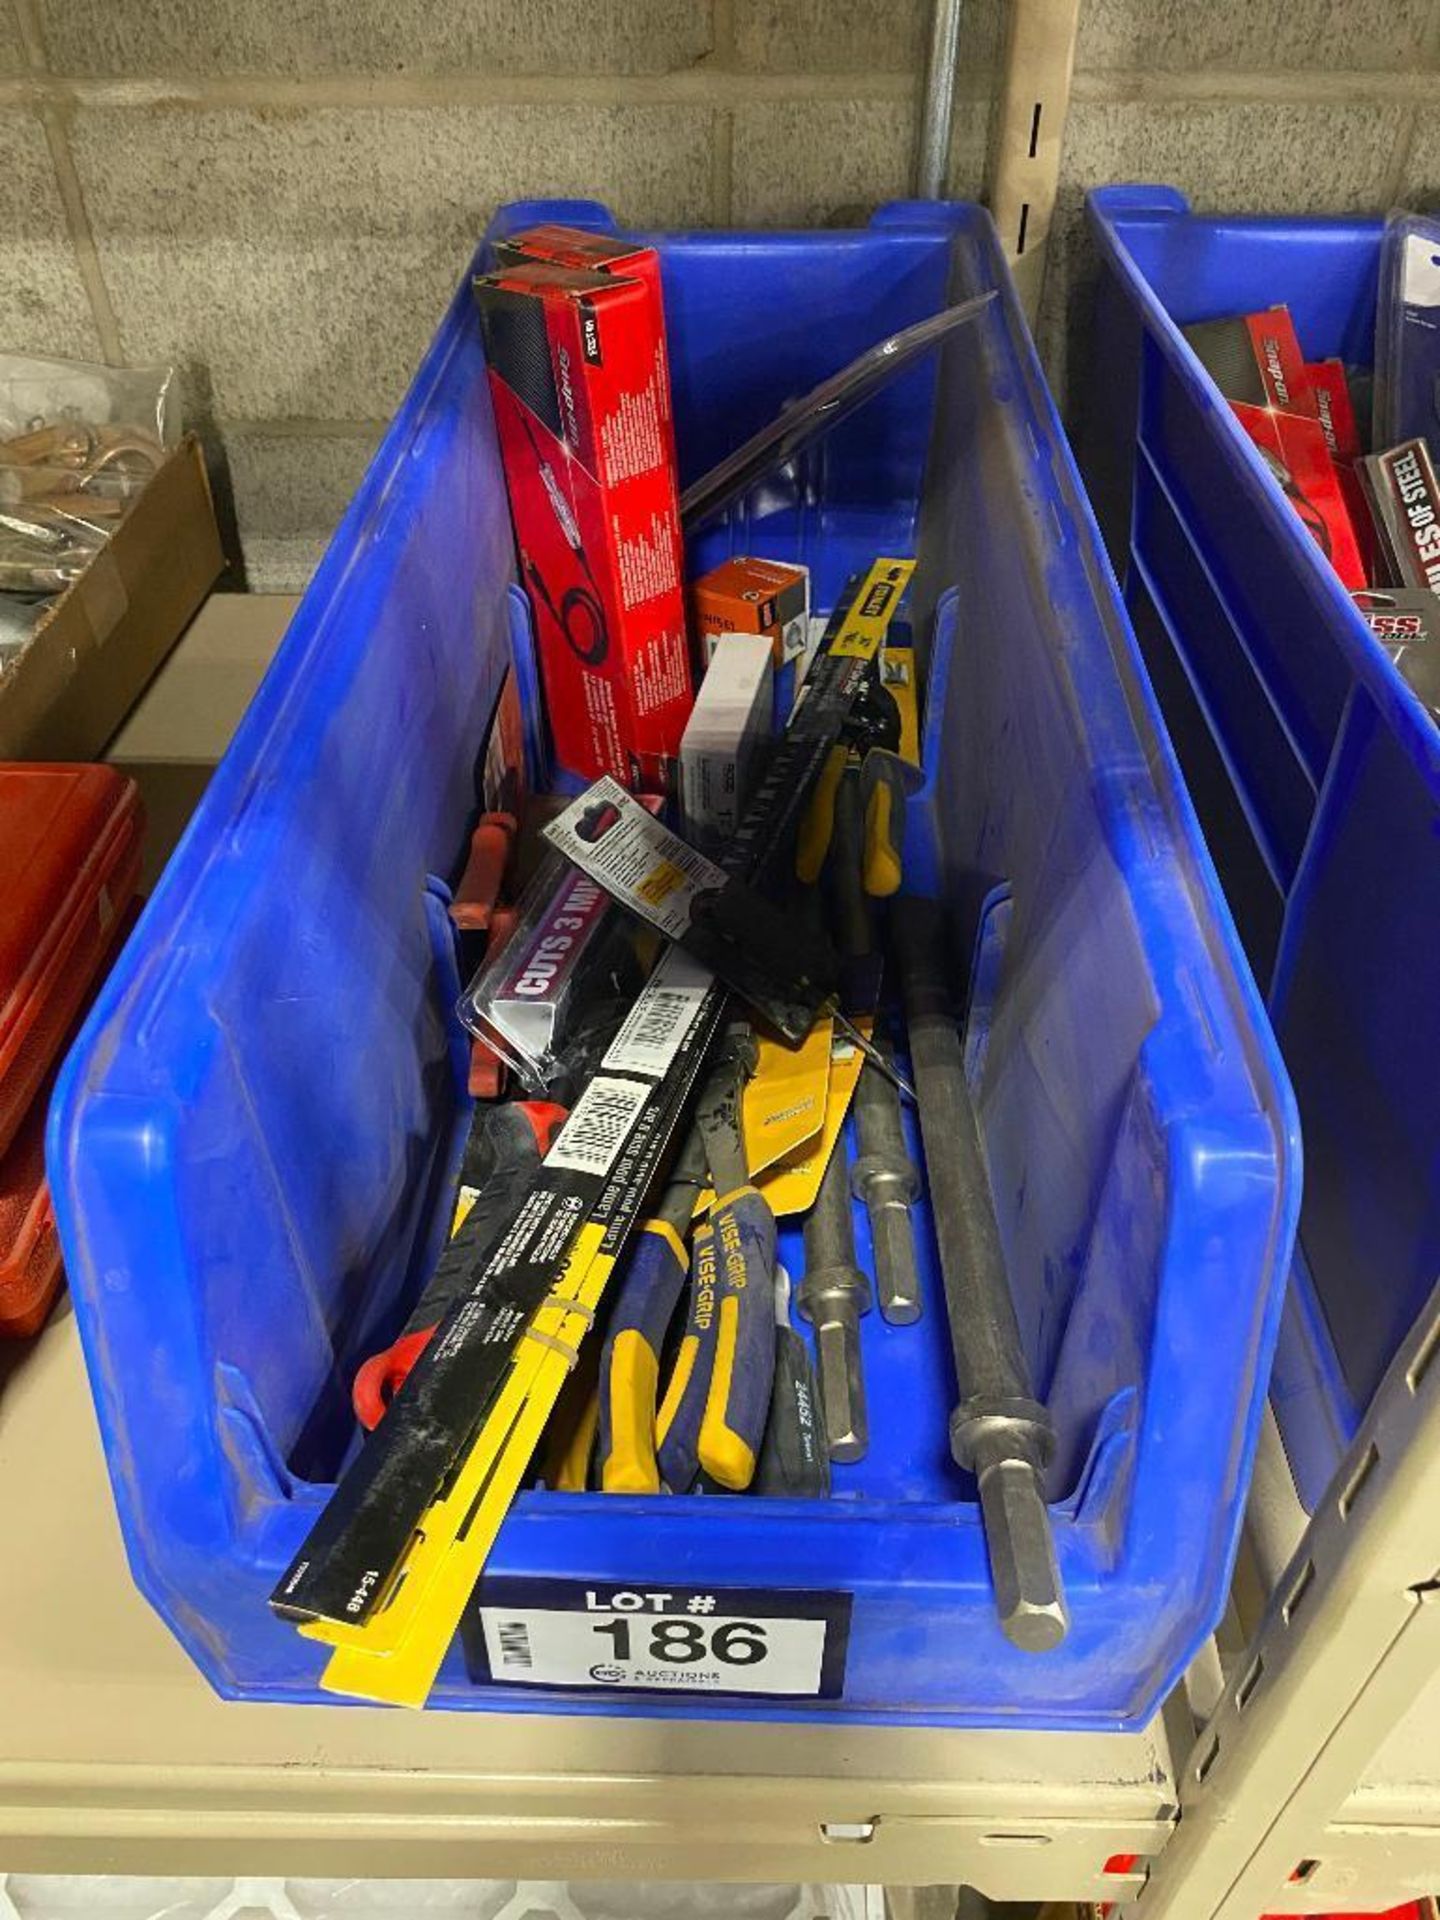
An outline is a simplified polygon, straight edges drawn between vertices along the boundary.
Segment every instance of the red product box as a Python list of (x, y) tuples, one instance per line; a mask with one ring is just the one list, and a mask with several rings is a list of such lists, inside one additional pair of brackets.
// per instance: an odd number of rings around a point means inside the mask
[(1267, 311), (1186, 327), (1185, 335), (1261, 455), (1297, 515), (1348, 589), (1366, 586), (1368, 576), (1306, 364), (1288, 310), (1280, 306)]
[(1349, 463), (1360, 457), (1362, 449), (1350, 391), (1342, 360), (1332, 359), (1308, 364), (1306, 370), (1318, 417), (1333, 459), (1338, 463)]
[[(1263, 393), (1263, 404), (1274, 410), (1318, 418), (1318, 411), (1306, 363), (1287, 308), (1280, 306), (1243, 317), (1255, 368)], [(1243, 391), (1232, 395), (1227, 388), (1227, 398), (1246, 400), (1255, 397)]]
[(1345, 587), (1353, 590), (1367, 585), (1367, 573), (1340, 486), (1339, 475), (1329, 455), (1318, 419), (1231, 403), (1232, 409), (1263, 457), (1300, 521), (1329, 560)]
[(645, 282), (523, 260), (476, 281), (475, 288), (523, 583), (531, 603), (552, 740), (561, 767), (588, 780), (607, 772), (631, 790), (663, 794), (669, 788), (694, 693), (683, 594), (683, 553), (669, 426), (669, 397), (659, 311)]
[(659, 258), (655, 250), (610, 235), (549, 223), (496, 243), (495, 258), (500, 265), (513, 265), (528, 260), (575, 270), (640, 281), (652, 301), (660, 364), (657, 397), (663, 410), (663, 421), (672, 467), (676, 466), (670, 381)]
[(1330, 452), (1360, 554), (1365, 580), (1369, 582), (1381, 577), (1383, 569), (1362, 481), (1356, 466), (1364, 451), (1344, 363), (1336, 357), (1306, 366), (1319, 420)]

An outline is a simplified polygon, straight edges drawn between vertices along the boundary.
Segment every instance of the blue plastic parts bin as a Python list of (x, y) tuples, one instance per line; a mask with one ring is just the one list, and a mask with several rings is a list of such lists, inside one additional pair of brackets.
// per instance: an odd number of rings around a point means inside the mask
[(1270, 1394), (1302, 1499), (1316, 1507), (1396, 1348), (1429, 1299), (1440, 1268), (1440, 1003), (1429, 972), (1440, 929), (1440, 734), (1360, 617), (1177, 330), (1190, 322), (1287, 303), (1306, 356), (1372, 365), (1381, 223), (1376, 219), (1200, 218), (1168, 187), (1128, 186), (1098, 191), (1089, 204), (1103, 264), (1095, 320), (1095, 424), (1086, 441), (1087, 477), (1155, 687), (1295, 1087), (1304, 1134), (1305, 1180), (1300, 1232)]
[[(524, 1494), (500, 1533), (489, 1570), (514, 1577), (834, 1589), (854, 1596), (844, 1698), (834, 1702), (633, 1700), (638, 1713), (1111, 1728), (1147, 1720), (1222, 1610), (1288, 1265), (1296, 1204), (1295, 1124), (1288, 1090), (1158, 718), (987, 215), (968, 205), (897, 204), (859, 232), (659, 234), (684, 479), (859, 350), (954, 298), (999, 288), (988, 311), (697, 542), (695, 566), (744, 550), (806, 559), (822, 604), (874, 553), (922, 549), (914, 618), (929, 655), (928, 786), (910, 821), (912, 883), (944, 887), (978, 943), (970, 1042), (1000, 1217), (1024, 1335), (1061, 1435), (1052, 1493), (1074, 1629), (1056, 1654), (1020, 1654), (998, 1629), (974, 1490), (947, 1455), (954, 1382), (928, 1218), (921, 1208), (926, 1316), (915, 1328), (863, 1322), (873, 1445), (824, 1502)], [(270, 1617), (265, 1601), (354, 1440), (344, 1403), (355, 1362), (396, 1326), (435, 1253), (464, 1116), (442, 877), (455, 869), (473, 811), (472, 765), (506, 661), (527, 648), (479, 339), (463, 286), (62, 1079), (49, 1138), (57, 1213), (134, 1577), (221, 1692), (315, 1701), (322, 1651)], [(434, 1704), (615, 1713), (620, 1699), (473, 1686), (454, 1649)], [(509, 229), (547, 218), (611, 223), (594, 203), (532, 204), (507, 211)]]

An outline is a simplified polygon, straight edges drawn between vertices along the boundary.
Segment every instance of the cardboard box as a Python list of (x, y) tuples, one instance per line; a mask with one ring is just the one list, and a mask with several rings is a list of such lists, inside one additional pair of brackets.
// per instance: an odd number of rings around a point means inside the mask
[(1183, 333), (1257, 448), (1296, 514), (1346, 586), (1353, 590), (1368, 584), (1366, 568), (1321, 419), (1309, 374), (1288, 310), (1280, 308), (1186, 327)]
[(732, 634), (719, 639), (686, 728), (681, 747), (681, 796), (686, 838), (703, 851), (718, 852), (732, 836), (757, 781), (763, 749), (773, 728), (774, 676), (771, 640), (763, 634)]
[(713, 652), (716, 637), (725, 633), (764, 634), (771, 638), (775, 668), (807, 651), (809, 603), (809, 573), (806, 567), (750, 557), (738, 557), (727, 561), (693, 583), (691, 594), (693, 617), (708, 659)]
[(186, 437), (130, 506), (111, 537), (78, 579), (49, 605), (28, 645), (0, 679), (0, 760), (86, 761), (98, 758), (207, 595), (224, 563), (202, 451), (193, 436)]
[(634, 792), (668, 792), (694, 694), (682, 586), (683, 558), (674, 468), (667, 428), (669, 405), (655, 302), (643, 282), (522, 261), (476, 281), (475, 292), (485, 336), (490, 383), (524, 586), (532, 608), (551, 736), (560, 766), (585, 780), (607, 773)]

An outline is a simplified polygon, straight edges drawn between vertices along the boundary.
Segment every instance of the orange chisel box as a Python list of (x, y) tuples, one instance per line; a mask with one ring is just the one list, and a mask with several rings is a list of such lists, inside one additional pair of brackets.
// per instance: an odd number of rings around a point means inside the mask
[(132, 781), (104, 765), (0, 764), (0, 874), (4, 875), (5, 908), (0, 915), (0, 1155), (9, 1148), (58, 1054), (110, 949), (139, 877), (144, 817), (137, 788)]

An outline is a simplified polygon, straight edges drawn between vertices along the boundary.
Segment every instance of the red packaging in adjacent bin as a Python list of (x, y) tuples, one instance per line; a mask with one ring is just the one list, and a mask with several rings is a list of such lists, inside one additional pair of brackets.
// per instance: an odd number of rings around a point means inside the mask
[(1372, 582), (1382, 575), (1380, 552), (1359, 467), (1365, 453), (1345, 365), (1337, 356), (1308, 364), (1306, 368), (1320, 422), (1359, 550), (1365, 581)]
[(663, 328), (653, 282), (523, 260), (474, 282), (524, 588), (532, 609), (556, 760), (567, 772), (589, 779), (606, 772), (634, 791), (666, 793), (694, 694), (682, 588), (682, 553)]
[(1311, 388), (1317, 413), (1331, 456), (1342, 468), (1360, 457), (1363, 451), (1352, 398), (1343, 361), (1333, 358), (1307, 364), (1305, 371)]
[(120, 918), (139, 880), (143, 817), (138, 790), (132, 781), (104, 765), (0, 765), (0, 872), (5, 876), (4, 909), (0, 914), (0, 1154), (9, 1147), (57, 1056), (104, 958), (115, 943)]
[(1296, 514), (1346, 586), (1354, 590), (1368, 584), (1367, 573), (1307, 367), (1287, 308), (1277, 308), (1189, 326), (1182, 331), (1260, 454)]

